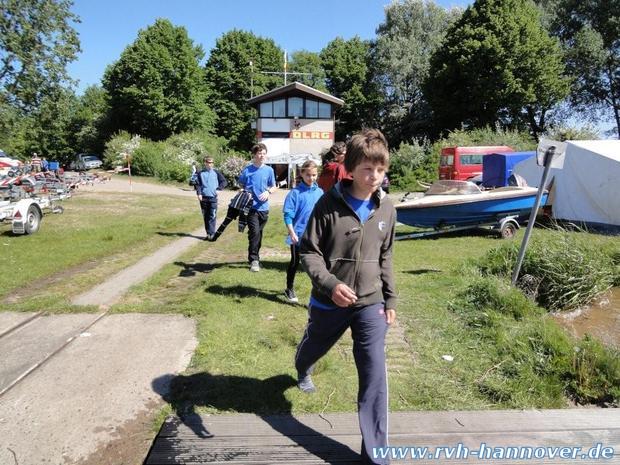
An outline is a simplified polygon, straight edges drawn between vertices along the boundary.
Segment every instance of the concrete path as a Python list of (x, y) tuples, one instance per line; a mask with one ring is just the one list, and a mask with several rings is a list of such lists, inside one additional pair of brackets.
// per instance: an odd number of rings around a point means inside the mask
[(148, 256), (143, 258), (130, 267), (126, 268), (92, 289), (73, 298), (71, 304), (76, 305), (88, 305), (109, 306), (117, 303), (129, 288), (147, 279), (158, 271), (165, 265), (172, 262), (190, 248), (200, 242), (205, 233), (204, 227), (192, 232), (187, 236), (172, 242)]
[[(178, 315), (148, 315), (134, 314), (105, 316), (90, 326), (98, 314), (75, 314), (39, 317), (0, 338), (0, 378), (5, 386), (35, 363), (40, 365), (20, 382), (0, 396), (0, 465), (70, 464), (86, 459), (118, 436), (121, 429), (142, 413), (154, 411), (162, 403), (159, 392), (165, 392), (170, 379), (187, 367), (196, 345), (194, 320)], [(20, 319), (21, 314), (0, 313), (0, 327), (6, 327)], [(66, 338), (74, 338), (63, 349), (48, 357)], [(146, 454), (149, 444), (144, 444), (142, 454)]]

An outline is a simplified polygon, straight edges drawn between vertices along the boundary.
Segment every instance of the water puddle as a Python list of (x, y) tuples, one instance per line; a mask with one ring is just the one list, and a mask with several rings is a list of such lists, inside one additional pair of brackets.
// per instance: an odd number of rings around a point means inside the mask
[(606, 345), (620, 349), (620, 288), (614, 288), (597, 302), (588, 307), (571, 312), (554, 314), (553, 318), (571, 333), (575, 336), (581, 338), (587, 333), (596, 338)]

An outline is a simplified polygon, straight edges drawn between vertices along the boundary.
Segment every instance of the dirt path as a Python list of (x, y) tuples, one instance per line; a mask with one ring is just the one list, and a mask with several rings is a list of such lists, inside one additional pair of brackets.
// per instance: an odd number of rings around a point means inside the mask
[[(155, 273), (165, 265), (171, 262), (201, 240), (205, 233), (204, 228), (200, 228), (194, 231), (188, 232), (187, 236), (176, 240), (108, 279), (94, 288), (74, 298), (72, 302), (75, 305), (88, 305), (109, 306), (118, 302), (130, 287), (144, 281)], [(131, 188), (133, 194), (157, 194), (187, 196), (195, 197), (195, 192), (189, 188), (179, 188), (155, 184), (139, 183), (133, 182)], [(98, 192), (127, 192), (130, 188), (128, 180), (116, 177), (109, 181), (81, 187), (82, 190)], [(219, 194), (219, 203), (218, 218), (220, 222), (225, 215), (229, 201), (235, 195), (237, 191), (225, 190)], [(270, 203), (273, 208), (282, 205), (288, 190), (277, 189), (272, 196)], [(198, 208), (196, 214), (200, 214)]]

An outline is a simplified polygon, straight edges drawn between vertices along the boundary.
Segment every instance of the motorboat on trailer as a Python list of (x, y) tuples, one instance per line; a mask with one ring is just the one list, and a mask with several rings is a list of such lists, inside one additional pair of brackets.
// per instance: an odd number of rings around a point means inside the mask
[[(430, 186), (423, 197), (412, 199), (405, 198), (396, 205), (397, 221), (408, 226), (431, 229), (433, 231), (397, 236), (397, 239), (411, 238), (451, 231), (482, 227), (491, 227), (499, 231), (502, 237), (509, 238), (515, 234), (520, 224), (527, 220), (534, 205), (538, 189), (524, 185), (513, 185), (487, 190), (482, 189), (474, 183), (468, 181), (440, 180)], [(541, 207), (546, 205), (549, 192), (544, 192), (541, 199)]]

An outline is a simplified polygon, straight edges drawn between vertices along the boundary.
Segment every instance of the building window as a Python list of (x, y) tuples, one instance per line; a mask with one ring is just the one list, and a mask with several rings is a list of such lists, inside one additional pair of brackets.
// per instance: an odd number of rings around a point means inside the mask
[(306, 118), (317, 118), (318, 116), (318, 104), (319, 102), (315, 100), (306, 99), (305, 103), (306, 109)]
[(272, 101), (267, 101), (269, 102), (264, 102), (260, 104), (260, 116), (263, 117), (273, 117), (273, 108)]
[(260, 103), (259, 112), (261, 118), (297, 118), (320, 119), (332, 119), (332, 104), (315, 100), (298, 97), (289, 97), (291, 98), (268, 101)]
[(296, 118), (302, 118), (304, 114), (303, 110), (304, 102), (303, 98), (297, 97), (292, 97), (288, 99), (288, 116)]
[(318, 113), (318, 117), (323, 119), (327, 119), (331, 118), (331, 104), (322, 102), (319, 102)]
[(261, 138), (264, 139), (272, 138), (287, 139), (291, 136), (289, 132), (262, 132), (261, 134)]
[(286, 100), (284, 99), (280, 99), (282, 100), (277, 100), (273, 101), (273, 117), (276, 118), (282, 118), (286, 117)]

